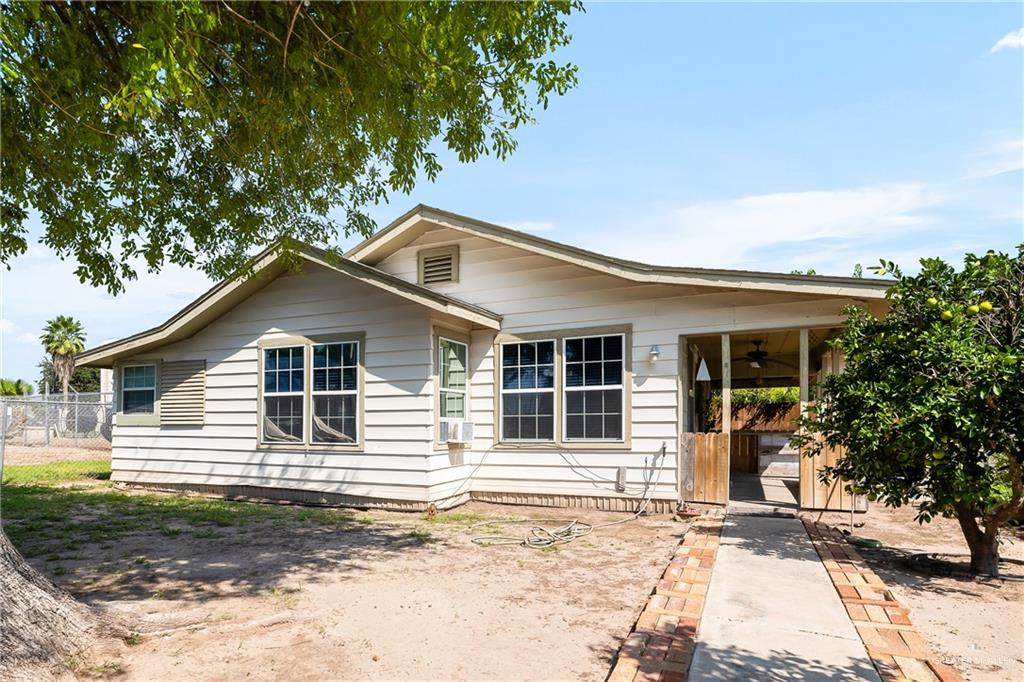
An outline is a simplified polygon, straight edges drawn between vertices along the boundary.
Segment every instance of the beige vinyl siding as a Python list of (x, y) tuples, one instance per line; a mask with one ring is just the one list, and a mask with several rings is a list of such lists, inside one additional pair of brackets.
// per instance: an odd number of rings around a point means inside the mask
[[(437, 291), (503, 315), (502, 334), (522, 334), (632, 324), (632, 377), (631, 446), (630, 450), (597, 448), (580, 444), (566, 450), (544, 445), (495, 445), (494, 331), (474, 331), (470, 348), (470, 417), (475, 426), (474, 442), (460, 464), (447, 464), (429, 475), (433, 488), (459, 489), (461, 479), (471, 476), (470, 490), (563, 495), (639, 497), (644, 488), (645, 464), (665, 444), (668, 454), (655, 492), (657, 498), (676, 498), (676, 456), (678, 439), (678, 340), (680, 335), (832, 324), (840, 320), (840, 309), (851, 300), (814, 298), (803, 295), (736, 291), (630, 282), (449, 229), (437, 229), (423, 235), (374, 266), (411, 282), (417, 279), (417, 253), (422, 250), (457, 245), (460, 256), (460, 281), (433, 286)], [(626, 466), (628, 495), (615, 493), (614, 484), (619, 466)], [(649, 349), (657, 344), (661, 355), (654, 366), (649, 363)]]
[[(431, 321), (428, 309), (321, 267), (310, 266), (300, 274), (283, 275), (189, 339), (161, 348), (147, 355), (160, 357), (165, 367), (182, 360), (205, 360), (204, 425), (193, 428), (161, 426), (115, 426), (113, 440), (113, 480), (127, 482), (266, 486), (405, 500), (428, 500), (432, 428)], [(365, 443), (361, 451), (342, 451), (303, 447), (266, 449), (257, 446), (258, 341), (288, 336), (365, 333)]]

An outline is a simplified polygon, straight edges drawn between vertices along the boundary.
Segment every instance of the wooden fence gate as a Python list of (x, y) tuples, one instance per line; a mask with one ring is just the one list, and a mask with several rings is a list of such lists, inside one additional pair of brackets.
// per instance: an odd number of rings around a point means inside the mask
[(801, 452), (799, 469), (800, 477), (800, 496), (799, 505), (801, 509), (814, 510), (849, 511), (853, 502), (851, 494), (845, 491), (845, 483), (834, 479), (828, 486), (823, 485), (818, 478), (819, 471), (825, 466), (834, 466), (843, 454), (842, 450), (834, 448), (826, 447), (822, 452), (812, 457), (807, 457)]
[(729, 435), (721, 433), (683, 433), (680, 442), (680, 451), (681, 459), (679, 488), (683, 501), (722, 504), (727, 504), (729, 499)]

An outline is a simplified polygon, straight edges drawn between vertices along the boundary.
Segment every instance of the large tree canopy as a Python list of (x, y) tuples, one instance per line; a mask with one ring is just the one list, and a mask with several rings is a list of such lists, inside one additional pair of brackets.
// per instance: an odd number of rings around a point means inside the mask
[(908, 276), (891, 262), (883, 262), (880, 271), (897, 277), (888, 294), (892, 307), (887, 316), (879, 320), (861, 308), (849, 308), (845, 327), (835, 343), (847, 358), (845, 370), (823, 380), (816, 416), (799, 420), (806, 430), (802, 441), (812, 455), (826, 444), (845, 448), (846, 454), (835, 467), (825, 469), (824, 478), (848, 480), (854, 491), (893, 507), (916, 503), (920, 522), (938, 516), (957, 517), (971, 551), (973, 570), (988, 574), (997, 574), (999, 530), (1024, 508), (1024, 245), (1015, 256), (990, 252), (982, 257), (967, 255), (961, 271), (938, 259), (922, 259), (920, 274)]
[(133, 260), (154, 271), (169, 263), (199, 267), (218, 279), (235, 271), (256, 247), (291, 238), (329, 247), (340, 233), (373, 231), (366, 209), (392, 191), (409, 191), (419, 174), (434, 180), (441, 168), (437, 154), (441, 143), (466, 163), (490, 152), (503, 158), (515, 148), (514, 130), (532, 121), (533, 111), (576, 84), (576, 67), (551, 61), (549, 54), (570, 41), (564, 18), (582, 6), (577, 1), (532, 3), (395, 2), (76, 2), (2, 3), (2, 215), (0, 263), (7, 263), (27, 249), (26, 219), (35, 210), (45, 225), (44, 243), (76, 262), (79, 279), (117, 292), (136, 275)]

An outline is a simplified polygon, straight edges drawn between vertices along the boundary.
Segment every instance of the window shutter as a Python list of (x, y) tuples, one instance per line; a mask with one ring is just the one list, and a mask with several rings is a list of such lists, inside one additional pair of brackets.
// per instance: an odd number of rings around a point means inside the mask
[(419, 251), (419, 283), (425, 285), (445, 283), (458, 281), (458, 246), (451, 246), (438, 249)]
[(160, 425), (189, 425), (200, 426), (205, 423), (206, 360), (202, 360), (167, 362), (162, 364), (160, 383), (162, 390), (160, 400)]

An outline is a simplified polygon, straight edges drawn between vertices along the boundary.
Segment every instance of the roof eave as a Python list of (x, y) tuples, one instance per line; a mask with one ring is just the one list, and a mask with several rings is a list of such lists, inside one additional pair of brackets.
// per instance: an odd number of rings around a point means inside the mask
[[(238, 301), (228, 303), (225, 308), (229, 310), (281, 273), (276, 271), (264, 282), (257, 281), (257, 277), (266, 275), (269, 269), (279, 266), (281, 255), (276, 244), (255, 257), (250, 263), (250, 276), (229, 278), (215, 286), (159, 326), (88, 350), (78, 356), (78, 366), (108, 367), (121, 358), (147, 351), (189, 337), (208, 323), (204, 315), (214, 318), (221, 313), (215, 311), (215, 306), (240, 290)], [(464, 303), (388, 274), (364, 264), (330, 257), (328, 253), (314, 247), (305, 247), (297, 251), (304, 259), (417, 303), (429, 309), (465, 320), (479, 327), (497, 330), (501, 328), (501, 316), (475, 305)]]
[(346, 257), (357, 262), (378, 262), (403, 245), (402, 235), (422, 221), (428, 221), (440, 226), (471, 234), (481, 235), (505, 244), (558, 259), (630, 281), (725, 288), (740, 290), (781, 292), (863, 299), (884, 299), (891, 282), (882, 279), (790, 274), (754, 271), (656, 266), (601, 254), (429, 206), (419, 204), (346, 253)]

